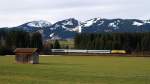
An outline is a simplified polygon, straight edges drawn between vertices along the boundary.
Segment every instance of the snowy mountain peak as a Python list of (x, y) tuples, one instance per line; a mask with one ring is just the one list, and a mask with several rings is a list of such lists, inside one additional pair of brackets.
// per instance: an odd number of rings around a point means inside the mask
[[(89, 27), (101, 20), (103, 18), (98, 18), (100, 17), (92, 19), (91, 19), (84, 22), (83, 23), (84, 28), (85, 27)], [(102, 21), (102, 23), (103, 23), (103, 22)]]
[(68, 19), (64, 20), (63, 19), (62, 24), (66, 26), (69, 25), (75, 25), (73, 24), (75, 20), (76, 22), (77, 20), (73, 18), (72, 18)]
[(63, 20), (56, 23), (51, 27), (51, 30), (55, 30), (60, 29), (67, 31), (76, 32), (81, 32), (81, 26), (80, 25), (81, 23), (77, 20), (73, 18), (68, 18), (70, 19)]
[(40, 27), (41, 28), (46, 27), (50, 27), (52, 24), (50, 22), (43, 20), (38, 20), (40, 21), (35, 21), (29, 22), (28, 21), (27, 26), (32, 27)]

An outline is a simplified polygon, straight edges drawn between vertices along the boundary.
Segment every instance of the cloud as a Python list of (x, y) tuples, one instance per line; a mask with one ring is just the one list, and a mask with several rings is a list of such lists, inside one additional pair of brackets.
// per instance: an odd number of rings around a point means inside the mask
[(0, 0), (0, 27), (5, 26), (14, 26), (19, 25), (25, 22), (29, 21), (42, 19), (47, 20), (54, 23), (56, 21), (68, 18), (76, 18), (82, 21), (88, 20), (88, 19), (97, 17), (108, 18), (133, 18), (148, 19), (146, 18), (150, 17), (150, 12), (148, 11), (150, 7), (149, 6), (150, 1), (148, 0)]

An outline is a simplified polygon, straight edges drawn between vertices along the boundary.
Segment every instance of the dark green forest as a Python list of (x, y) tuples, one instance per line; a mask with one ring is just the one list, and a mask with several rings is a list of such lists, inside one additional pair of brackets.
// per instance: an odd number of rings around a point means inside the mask
[(57, 49), (61, 48), (60, 44), (58, 40), (55, 40), (53, 43), (48, 41), (44, 40), (43, 36), (38, 32), (27, 32), (17, 28), (1, 28), (0, 31), (0, 55), (14, 54), (13, 51), (17, 48), (38, 48), (41, 54), (50, 54), (51, 52), (51, 48), (53, 48)]
[(75, 48), (80, 49), (90, 49), (107, 50), (124, 50), (132, 52), (146, 52), (150, 51), (150, 33), (146, 33), (146, 32), (144, 33), (107, 33), (91, 34), (93, 33), (89, 34), (90, 33), (86, 34), (87, 33), (83, 34), (78, 34), (75, 38)]
[(40, 33), (31, 33), (27, 32), (17, 29), (0, 29), (0, 54), (4, 55), (7, 54), (13, 54), (13, 50), (17, 48), (37, 48), (42, 49), (43, 45), (42, 37)]

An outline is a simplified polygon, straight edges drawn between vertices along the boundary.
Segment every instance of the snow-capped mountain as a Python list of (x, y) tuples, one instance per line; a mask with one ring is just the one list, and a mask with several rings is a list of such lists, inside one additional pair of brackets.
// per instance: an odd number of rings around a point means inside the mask
[(83, 22), (82, 27), (82, 32), (91, 32), (89, 33), (98, 32), (146, 32), (150, 31), (150, 25), (149, 21), (140, 20), (136, 19), (107, 19), (99, 18), (96, 18)]
[(76, 34), (81, 32), (81, 26), (79, 21), (73, 18), (69, 18), (71, 19), (67, 19), (65, 20), (59, 21), (54, 24), (48, 29), (45, 30), (46, 35), (47, 33), (46, 38), (56, 39), (57, 37), (57, 39), (61, 38), (65, 38), (65, 39), (69, 38), (73, 38)]
[(33, 21), (26, 23), (20, 26), (32, 27), (39, 28), (51, 27), (49, 26), (53, 25), (49, 22), (44, 20), (40, 20), (38, 21)]
[(46, 28), (44, 27), (50, 27), (52, 24), (50, 22), (42, 20), (38, 21), (34, 21), (27, 23), (27, 26), (34, 27), (44, 28), (42, 27)]
[(44, 20), (40, 20), (38, 21), (34, 21), (28, 22), (17, 27), (20, 28), (29, 32), (34, 32), (40, 30), (38, 29), (48, 28), (46, 27), (51, 27), (53, 25), (49, 22)]
[(111, 19), (99, 18), (95, 18), (82, 22), (79, 21), (73, 18), (69, 18), (71, 19), (68, 19), (56, 22), (57, 23), (52, 24), (49, 22), (41, 20), (39, 21), (35, 21), (29, 22), (17, 27), (18, 28), (22, 29), (28, 32), (40, 32), (43, 36), (44, 38), (49, 39), (65, 39), (74, 38), (75, 35), (79, 33), (93, 33), (110, 32), (150, 32), (150, 20), (146, 20), (130, 19)]
[(52, 26), (50, 29), (53, 30), (61, 29), (67, 31), (77, 32), (81, 32), (81, 30), (79, 30), (81, 26), (80, 27), (80, 22), (77, 20), (73, 18), (69, 18), (71, 19), (68, 19), (57, 22), (53, 25)]

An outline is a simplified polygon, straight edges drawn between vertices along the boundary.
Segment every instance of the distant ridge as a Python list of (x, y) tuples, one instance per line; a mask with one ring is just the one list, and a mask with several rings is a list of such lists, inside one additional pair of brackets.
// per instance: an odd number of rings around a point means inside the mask
[(83, 22), (79, 21), (78, 20), (73, 18), (69, 18), (61, 21), (55, 22), (57, 23), (51, 24), (50, 22), (42, 20), (36, 21), (34, 21), (28, 22), (14, 28), (18, 28), (28, 32), (40, 32), (46, 40), (47, 39), (70, 39), (74, 38), (75, 35), (79, 33), (94, 33), (111, 32), (150, 32), (150, 20), (146, 20), (132, 19), (112, 19), (98, 18), (94, 18)]

